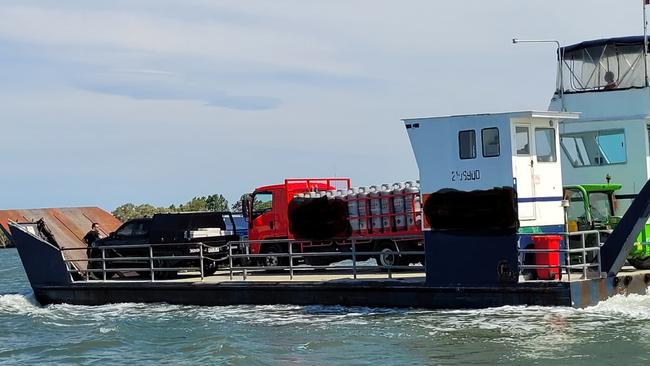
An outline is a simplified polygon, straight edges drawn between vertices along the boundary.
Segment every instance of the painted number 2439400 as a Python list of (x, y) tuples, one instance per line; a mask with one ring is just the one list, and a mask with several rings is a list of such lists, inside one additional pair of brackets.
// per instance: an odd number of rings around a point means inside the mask
[(451, 171), (451, 180), (454, 181), (469, 181), (480, 180), (480, 170), (474, 170), (472, 171), (464, 170), (462, 171)]

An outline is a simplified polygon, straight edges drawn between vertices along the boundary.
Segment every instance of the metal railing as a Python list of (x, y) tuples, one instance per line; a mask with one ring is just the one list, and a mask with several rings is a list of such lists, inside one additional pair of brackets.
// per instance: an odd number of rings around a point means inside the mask
[[(122, 281), (163, 281), (180, 272), (199, 277), (202, 282), (216, 271), (222, 279), (235, 280), (238, 276), (245, 281), (253, 276), (268, 275), (286, 275), (292, 281), (299, 274), (335, 274), (358, 280), (360, 274), (383, 275), (390, 279), (397, 273), (412, 272), (423, 272), (424, 250), (399, 250), (400, 246), (410, 248), (424, 240), (421, 236), (401, 237), (382, 238), (383, 247), (374, 245), (378, 242), (369, 239), (355, 238), (317, 242), (285, 239), (232, 241), (225, 244), (211, 245), (200, 242), (103, 246), (90, 248), (94, 255), (87, 258), (88, 248), (61, 248), (61, 254), (73, 282), (110, 281), (113, 276), (120, 276)], [(521, 260), (527, 254), (557, 253), (560, 259), (559, 264), (533, 264), (522, 261), (519, 272), (545, 270), (559, 270), (557, 281), (565, 274), (568, 281), (577, 272), (581, 272), (582, 278), (601, 277), (600, 233), (594, 230), (568, 233), (532, 235), (562, 235), (566, 244), (559, 249), (518, 248)], [(259, 245), (263, 251), (253, 254), (250, 250), (251, 245)], [(82, 256), (65, 255), (74, 251), (85, 251)], [(178, 255), (178, 248), (187, 248), (186, 254)], [(588, 246), (589, 238), (595, 238), (594, 245)], [(173, 246), (177, 251), (171, 256), (169, 250)], [(377, 266), (370, 262), (371, 257), (377, 260)], [(568, 244), (578, 242), (577, 248)], [(570, 241), (574, 237), (579, 237), (579, 241)], [(273, 247), (277, 251), (268, 251)], [(139, 276), (132, 276), (133, 271)]]
[[(551, 270), (556, 269), (560, 271), (556, 279), (560, 280), (563, 272), (567, 277), (567, 281), (571, 281), (571, 275), (573, 271), (582, 272), (582, 279), (603, 277), (601, 264), (600, 247), (602, 244), (600, 240), (600, 232), (596, 230), (583, 231), (547, 234), (531, 234), (535, 236), (558, 235), (563, 236), (565, 246), (558, 249), (519, 249), (519, 253), (524, 255), (528, 253), (532, 254), (557, 253), (559, 257), (559, 262), (557, 265), (551, 264), (528, 264), (524, 261), (520, 266), (520, 274), (527, 270)], [(579, 246), (576, 248), (571, 248), (571, 237), (580, 237)], [(595, 237), (594, 246), (587, 246), (587, 236)], [(580, 263), (573, 264), (577, 257)], [(564, 259), (562, 262), (562, 254), (564, 254)]]
[[(399, 250), (399, 245), (395, 245), (395, 249), (367, 250), (373, 240), (365, 239), (348, 239), (320, 242), (280, 239), (279, 240), (233, 241), (223, 245), (215, 246), (199, 242), (102, 246), (89, 248), (61, 248), (61, 254), (72, 282), (110, 281), (115, 276), (123, 277), (119, 281), (151, 282), (171, 279), (162, 273), (198, 272), (201, 281), (205, 280), (207, 268), (219, 271), (218, 275), (225, 276), (232, 280), (239, 276), (246, 280), (251, 276), (270, 272), (287, 274), (292, 281), (298, 273), (315, 273), (319, 270), (333, 271), (337, 274), (351, 274), (353, 279), (358, 279), (359, 274), (384, 274), (389, 278), (393, 278), (394, 273), (401, 270), (422, 271), (423, 265), (393, 264), (374, 265), (360, 262), (373, 258), (390, 257), (399, 262), (407, 258), (423, 263), (424, 250), (410, 251)], [(277, 252), (250, 253), (249, 249), (251, 244), (260, 244), (264, 249), (273, 244), (283, 250)], [(402, 236), (394, 238), (382, 238), (383, 242), (393, 244), (408, 241), (422, 241), (422, 236), (406, 237)], [(320, 245), (320, 250), (330, 244), (332, 251), (304, 252), (298, 248), (305, 246), (311, 246), (315, 248), (314, 244)], [(187, 255), (170, 255), (164, 248), (172, 246), (178, 248), (187, 248)], [(276, 265), (265, 264), (268, 258), (274, 258)], [(84, 251), (82, 255), (65, 255), (75, 251)], [(322, 264), (309, 264), (314, 260)], [(351, 263), (340, 262), (351, 259)], [(139, 276), (128, 275), (134, 272)], [(189, 253), (192, 249), (196, 254)]]
[[(303, 245), (312, 245), (313, 241), (280, 239), (274, 240), (258, 240), (236, 241), (230, 242), (229, 263), (227, 270), (231, 281), (238, 273), (245, 281), (250, 275), (251, 271), (259, 270), (288, 271), (289, 277), (292, 281), (297, 271), (330, 270), (350, 270), (353, 279), (357, 279), (359, 273), (385, 273), (388, 278), (393, 278), (394, 271), (405, 270), (423, 271), (424, 250), (399, 250), (399, 245), (395, 246), (395, 250), (387, 249), (375, 251), (366, 249), (358, 250), (359, 246), (363, 247), (371, 244), (374, 240), (352, 238), (348, 239), (326, 241), (332, 248), (344, 249), (336, 251), (296, 251), (296, 247)], [(277, 245), (285, 246), (286, 251), (278, 252), (267, 252), (255, 254), (248, 253), (232, 253), (232, 245), (247, 246), (252, 244), (267, 246)], [(392, 257), (399, 262), (409, 258), (419, 258), (420, 265), (396, 264), (379, 263), (375, 266), (358, 263), (382, 256)], [(233, 265), (238, 258), (240, 262), (261, 262), (270, 257), (278, 258), (278, 263), (285, 262), (281, 265), (241, 265), (237, 266)], [(396, 243), (423, 240), (420, 236), (407, 237), (402, 236), (391, 238), (382, 238), (383, 242), (395, 241)], [(313, 259), (319, 259), (326, 263), (318, 265), (306, 263)], [(306, 264), (297, 264), (295, 260), (303, 260)], [(350, 264), (340, 264), (345, 260), (351, 260)], [(329, 246), (322, 242), (318, 242), (320, 246)]]
[[(213, 253), (226, 252), (225, 248), (228, 244), (217, 246), (209, 245), (199, 242), (181, 243), (139, 244), (106, 246), (87, 248), (60, 248), (62, 257), (72, 281), (109, 281), (114, 275), (123, 276), (129, 272), (148, 273), (148, 281), (155, 281), (167, 278), (161, 273), (176, 273), (180, 271), (190, 271), (199, 272), (201, 279), (205, 278), (206, 262), (213, 262), (212, 266), (216, 266), (218, 262), (225, 260), (225, 256), (218, 259), (206, 257), (204, 252)], [(168, 255), (170, 247), (187, 248), (187, 252), (196, 251), (196, 255)], [(197, 260), (198, 266), (186, 266), (160, 265), (167, 263), (178, 263), (182, 264)], [(83, 258), (67, 258), (66, 253), (72, 253), (76, 251), (84, 251)], [(118, 251), (128, 255), (113, 256), (107, 255), (107, 251), (114, 253)], [(100, 252), (99, 256), (87, 256), (91, 252)], [(155, 248), (159, 249), (164, 255), (155, 255)], [(87, 268), (81, 268), (78, 263), (85, 263)], [(134, 255), (132, 251), (139, 251), (141, 255)], [(131, 264), (143, 265), (139, 267), (128, 266)], [(127, 266), (123, 266), (119, 264), (124, 262)]]

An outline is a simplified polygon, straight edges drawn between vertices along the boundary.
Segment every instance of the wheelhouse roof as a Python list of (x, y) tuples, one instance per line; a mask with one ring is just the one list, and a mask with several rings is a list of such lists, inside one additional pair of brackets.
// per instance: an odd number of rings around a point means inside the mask
[(598, 46), (609, 45), (642, 45), (644, 40), (644, 36), (627, 36), (625, 37), (620, 37), (606, 38), (586, 41), (579, 43), (563, 47), (562, 46), (560, 50), (564, 52), (564, 53), (576, 51), (582, 49)]
[(470, 114), (464, 115), (434, 116), (436, 117), (425, 117), (403, 118), (402, 122), (416, 122), (426, 120), (436, 121), (440, 120), (444, 120), (452, 118), (460, 118), (486, 116), (502, 116), (510, 118), (538, 118), (559, 119), (563, 120), (572, 119), (579, 119), (580, 113), (578, 112), (567, 112), (545, 111), (519, 111), (515, 112), (493, 113)]

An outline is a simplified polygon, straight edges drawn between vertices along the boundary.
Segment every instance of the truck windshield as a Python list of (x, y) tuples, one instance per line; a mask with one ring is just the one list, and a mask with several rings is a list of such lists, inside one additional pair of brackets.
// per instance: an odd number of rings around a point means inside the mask
[(608, 192), (591, 192), (589, 195), (593, 220), (596, 221), (602, 222), (606, 221), (613, 215), (612, 210), (612, 205), (610, 200), (610, 196)]

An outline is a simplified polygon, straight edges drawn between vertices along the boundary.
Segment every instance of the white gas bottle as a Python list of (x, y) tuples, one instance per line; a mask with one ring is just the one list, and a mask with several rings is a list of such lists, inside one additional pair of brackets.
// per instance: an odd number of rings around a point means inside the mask
[(380, 194), (379, 190), (377, 186), (369, 186), (369, 202), (371, 218), (371, 223), (370, 227), (373, 233), (381, 232), (382, 227), (381, 210), (381, 205)]
[(392, 204), (392, 192), (388, 184), (382, 184), (380, 190), (380, 196), (382, 220), (382, 227), (384, 232), (388, 232), (392, 231), (393, 224), (393, 220), (392, 213), (393, 215)]
[(359, 221), (359, 210), (358, 203), (356, 195), (357, 194), (356, 189), (352, 188), (347, 191), (347, 202), (349, 221), (353, 232), (358, 233), (360, 228)]
[(404, 186), (400, 183), (395, 183), (392, 188), (393, 200), (393, 211), (395, 215), (394, 217), (395, 223), (395, 227), (397, 231), (405, 230), (407, 226), (406, 221), (406, 216), (404, 215), (405, 209), (405, 202), (403, 190)]
[(351, 199), (356, 199), (359, 219), (359, 232), (362, 234), (366, 234), (369, 232), (369, 228), (368, 213), (369, 213), (368, 206), (368, 195), (366, 187), (360, 187), (355, 191), (357, 192), (356, 196), (351, 196)]
[(408, 230), (414, 230), (420, 227), (421, 217), (420, 193), (419, 186), (414, 182), (410, 181), (405, 183), (405, 188), (403, 189), (405, 202), (405, 212), (407, 217), (406, 221)]

